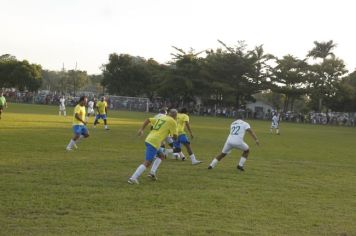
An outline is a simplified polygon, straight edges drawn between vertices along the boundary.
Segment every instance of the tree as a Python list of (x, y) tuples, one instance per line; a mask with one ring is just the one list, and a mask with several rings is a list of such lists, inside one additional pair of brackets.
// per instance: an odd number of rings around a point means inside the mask
[(332, 51), (337, 45), (331, 40), (327, 42), (314, 42), (314, 48), (306, 55), (315, 59), (322, 59), (322, 62), (311, 65), (310, 70), (310, 80), (309, 86), (311, 90), (312, 105), (316, 110), (321, 111), (323, 107), (323, 100), (328, 97), (332, 96), (335, 91), (335, 85), (347, 71), (346, 72), (345, 66), (342, 60), (335, 57)]
[(274, 92), (280, 93), (285, 95), (283, 111), (294, 110), (294, 104), (295, 100), (299, 98), (306, 93), (307, 89), (306, 90), (307, 70), (308, 66), (305, 60), (300, 60), (295, 57), (291, 55), (287, 55), (280, 59), (276, 58), (276, 66), (271, 69), (272, 73), (271, 77), (273, 86), (271, 87)]
[(36, 91), (40, 88), (42, 81), (42, 77), (41, 72), (42, 70), (40, 65), (34, 64), (30, 64), (27, 60), (20, 61), (16, 60), (16, 58), (8, 54), (0, 56), (0, 87), (10, 87), (17, 88), (21, 91), (27, 90), (32, 91)]

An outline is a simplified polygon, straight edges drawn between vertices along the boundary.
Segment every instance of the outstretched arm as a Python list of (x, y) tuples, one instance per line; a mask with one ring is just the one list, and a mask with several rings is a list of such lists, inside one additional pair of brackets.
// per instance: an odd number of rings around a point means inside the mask
[(252, 136), (255, 141), (257, 145), (259, 145), (259, 141), (256, 135), (252, 129), (250, 128), (246, 130), (248, 131), (247, 132)]
[(185, 123), (190, 135), (191, 139), (193, 139), (194, 138), (190, 125), (188, 121), (185, 122)]
[(150, 120), (148, 119), (146, 119), (142, 125), (143, 126), (139, 129), (138, 134), (138, 136), (142, 136), (143, 134), (143, 132), (145, 128), (149, 123), (150, 125)]

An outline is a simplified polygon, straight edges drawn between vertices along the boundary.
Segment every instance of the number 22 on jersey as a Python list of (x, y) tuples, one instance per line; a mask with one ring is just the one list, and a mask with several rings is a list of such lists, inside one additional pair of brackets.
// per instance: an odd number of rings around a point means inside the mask
[(238, 135), (238, 131), (240, 130), (240, 126), (233, 126), (232, 125), (230, 134), (233, 135)]

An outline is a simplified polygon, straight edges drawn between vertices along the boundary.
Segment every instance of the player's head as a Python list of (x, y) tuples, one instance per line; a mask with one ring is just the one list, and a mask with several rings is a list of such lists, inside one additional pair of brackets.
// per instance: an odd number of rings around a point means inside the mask
[(167, 107), (163, 107), (159, 109), (159, 113), (162, 114), (167, 115)]
[(176, 119), (178, 111), (175, 109), (170, 109), (168, 115), (175, 119)]
[(187, 114), (188, 110), (187, 112), (187, 108), (183, 107), (184, 108), (181, 108), (179, 112), (182, 113)]
[(242, 112), (238, 112), (236, 117), (238, 118), (236, 119), (244, 119), (244, 116)]
[(101, 99), (102, 102), (105, 101), (105, 96), (102, 96)]
[(78, 103), (82, 106), (86, 105), (87, 101), (87, 97), (85, 96), (81, 96)]

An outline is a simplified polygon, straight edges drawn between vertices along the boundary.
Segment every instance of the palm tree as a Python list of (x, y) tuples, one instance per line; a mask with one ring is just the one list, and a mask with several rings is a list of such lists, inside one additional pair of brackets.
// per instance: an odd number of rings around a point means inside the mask
[(331, 40), (327, 42), (322, 42), (314, 41), (314, 43), (315, 47), (311, 50), (309, 52), (307, 55), (307, 57), (312, 57), (313, 59), (320, 58), (324, 60), (330, 55), (330, 56), (334, 56), (334, 54), (335, 53), (331, 52), (336, 46), (336, 44), (334, 44), (333, 40)]

